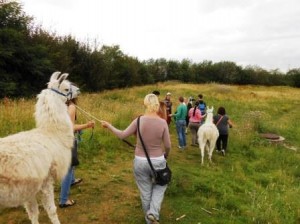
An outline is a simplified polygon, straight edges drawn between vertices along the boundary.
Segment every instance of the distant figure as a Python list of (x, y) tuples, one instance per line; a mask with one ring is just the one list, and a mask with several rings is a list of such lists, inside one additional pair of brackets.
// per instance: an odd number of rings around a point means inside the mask
[[(193, 101), (194, 101), (193, 97), (189, 97), (188, 100), (186, 100), (187, 111), (189, 112), (189, 111), (193, 106)], [(190, 117), (189, 113), (187, 113), (186, 120), (186, 128), (185, 132), (187, 135), (188, 131), (189, 121), (189, 115)]]
[(226, 111), (224, 107), (219, 107), (217, 112), (218, 114), (213, 116), (214, 123), (215, 123), (217, 127), (219, 132), (219, 136), (216, 143), (217, 151), (222, 152), (222, 153), (224, 157), (227, 149), (228, 137), (229, 130), (228, 132), (228, 127), (232, 128), (233, 125), (231, 121), (227, 115), (226, 116)]
[(181, 95), (178, 100), (179, 100), (179, 104), (177, 107), (175, 114), (171, 114), (170, 116), (174, 116), (176, 121), (176, 129), (178, 137), (179, 144), (178, 147), (179, 149), (184, 150), (186, 146), (186, 138), (185, 134), (186, 124), (187, 108), (185, 104), (184, 103), (184, 99)]
[(201, 114), (203, 117), (206, 113), (206, 108), (207, 108), (206, 104), (203, 99), (203, 95), (201, 94), (199, 94), (198, 97), (199, 104), (199, 108), (201, 112)]
[(198, 144), (197, 133), (200, 126), (200, 123), (202, 119), (202, 117), (200, 109), (198, 108), (199, 104), (199, 101), (196, 101), (195, 104), (195, 106), (189, 109), (188, 113), (189, 117), (189, 122), (188, 126), (190, 130), (192, 137), (192, 146), (197, 146)]
[(160, 92), (158, 90), (154, 90), (152, 93), (156, 95), (158, 98), (160, 96)]
[(172, 105), (171, 98), (171, 94), (169, 91), (166, 95), (164, 102), (166, 106), (167, 114), (167, 122), (169, 126), (171, 122), (171, 116), (168, 115), (172, 114)]
[[(164, 101), (159, 101), (159, 105), (160, 103), (159, 108), (158, 115), (163, 119), (167, 121), (168, 121), (167, 110), (167, 108)], [(151, 92), (159, 98), (160, 94), (161, 93), (157, 90), (153, 90), (155, 91)]]

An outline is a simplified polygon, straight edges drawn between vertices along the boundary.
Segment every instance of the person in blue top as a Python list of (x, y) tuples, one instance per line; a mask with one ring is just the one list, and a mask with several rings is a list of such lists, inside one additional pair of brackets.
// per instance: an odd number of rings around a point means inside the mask
[(198, 108), (200, 109), (202, 117), (203, 116), (206, 114), (206, 104), (203, 99), (203, 95), (201, 94), (199, 94), (198, 97), (199, 104)]
[(181, 95), (179, 98), (179, 104), (177, 107), (175, 114), (171, 114), (170, 116), (174, 116), (176, 121), (176, 129), (178, 137), (179, 144), (178, 148), (182, 150), (184, 150), (186, 146), (186, 137), (185, 133), (186, 127), (187, 106), (184, 103), (184, 99)]

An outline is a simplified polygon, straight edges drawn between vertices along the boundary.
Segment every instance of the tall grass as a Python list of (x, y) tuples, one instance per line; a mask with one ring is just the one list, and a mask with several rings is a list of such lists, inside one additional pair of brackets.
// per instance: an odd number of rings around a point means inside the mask
[[(81, 94), (79, 102), (79, 106), (98, 118), (108, 121), (123, 130), (133, 119), (144, 111), (143, 96), (157, 88), (163, 96), (166, 92), (172, 92), (173, 108), (175, 110), (179, 96), (196, 96), (200, 93), (204, 94), (204, 99), (209, 106), (214, 106), (215, 110), (220, 106), (224, 106), (230, 118), (236, 125), (230, 130), (228, 152), (225, 157), (215, 152), (213, 156), (213, 164), (209, 164), (207, 158), (204, 165), (200, 166), (200, 153), (198, 148), (190, 146), (183, 152), (177, 150), (177, 139), (174, 123), (171, 123), (170, 130), (173, 148), (168, 162), (173, 171), (173, 179), (166, 193), (161, 212), (161, 223), (209, 223), (267, 223), (300, 223), (300, 168), (299, 161), (300, 123), (299, 119), (300, 103), (300, 90), (287, 87), (239, 86), (220, 85), (215, 83), (203, 85), (185, 84), (174, 82), (168, 82), (154, 85), (102, 92), (98, 94)], [(133, 179), (132, 170), (133, 149), (128, 146), (98, 124), (93, 133), (89, 130), (84, 131), (79, 150), (81, 163), (77, 170), (77, 176), (83, 177), (84, 181), (79, 187), (72, 188), (70, 197), (77, 200), (77, 206), (58, 211), (62, 223), (144, 223), (138, 191)], [(33, 116), (35, 99), (23, 101), (0, 102), (0, 120), (1, 124), (0, 135), (4, 136), (35, 127)], [(0, 210), (0, 223), (29, 223), (27, 216), (22, 208)], [(260, 133), (270, 132), (283, 136), (286, 141), (279, 143), (272, 143), (260, 137)], [(84, 114), (78, 112), (78, 123), (85, 122), (88, 118)], [(45, 212), (41, 211), (41, 223), (49, 223)], [(58, 181), (55, 189), (57, 198), (59, 194)], [(131, 136), (128, 140), (134, 143), (135, 139)], [(188, 133), (187, 138), (191, 143), (191, 137)], [(177, 221), (182, 215), (186, 215)]]

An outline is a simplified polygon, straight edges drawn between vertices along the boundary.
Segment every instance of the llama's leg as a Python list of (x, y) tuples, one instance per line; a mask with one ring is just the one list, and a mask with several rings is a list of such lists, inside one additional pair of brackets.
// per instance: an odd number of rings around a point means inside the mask
[(197, 137), (198, 135), (198, 140), (201, 156), (201, 165), (203, 165), (204, 161), (204, 155), (205, 143), (203, 133), (200, 128), (199, 130), (198, 128)]
[(212, 164), (212, 156), (214, 149), (216, 145), (216, 140), (212, 140), (210, 143), (209, 159)]
[(200, 144), (198, 145), (200, 145), (201, 159), (201, 165), (203, 165), (204, 161), (204, 147), (202, 142), (200, 142)]
[(207, 153), (209, 162), (212, 163), (211, 157), (212, 157), (211, 151), (211, 147), (210, 149), (211, 145), (209, 141), (208, 141), (205, 147), (205, 149)]
[(211, 145), (208, 147), (208, 152), (209, 162), (212, 163), (212, 157), (213, 149)]
[(39, 224), (38, 219), (39, 213), (37, 200), (36, 200), (35, 196), (33, 197), (28, 201), (24, 203), (24, 206), (28, 214), (29, 218), (30, 219), (32, 224)]
[(53, 224), (60, 224), (56, 210), (56, 208), (54, 198), (54, 194), (53, 181), (52, 179), (48, 179), (44, 184), (42, 190), (42, 202), (43, 206), (46, 211), (48, 215), (48, 216)]

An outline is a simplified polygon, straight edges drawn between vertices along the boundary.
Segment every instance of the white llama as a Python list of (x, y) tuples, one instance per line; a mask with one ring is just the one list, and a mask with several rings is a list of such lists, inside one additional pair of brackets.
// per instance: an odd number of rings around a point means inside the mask
[(206, 112), (207, 116), (204, 124), (200, 126), (197, 133), (198, 137), (199, 147), (201, 151), (201, 164), (203, 164), (204, 160), (204, 154), (205, 148), (208, 153), (208, 157), (210, 162), (211, 162), (212, 154), (216, 144), (219, 134), (218, 130), (216, 126), (213, 122), (213, 107), (211, 108), (208, 107)]
[(48, 88), (41, 91), (37, 98), (38, 98), (35, 109), (36, 128), (31, 130), (18, 133), (4, 138), (0, 138), (0, 206), (5, 207), (15, 207), (24, 205), (32, 224), (39, 224), (38, 219), (39, 211), (36, 196), (40, 191), (43, 206), (53, 224), (60, 224), (57, 214), (54, 199), (54, 189), (53, 185), (55, 179), (62, 179), (66, 174), (71, 162), (71, 150), (73, 143), (73, 126), (67, 110), (66, 102), (67, 98), (71, 93), (71, 86), (70, 82), (66, 80), (68, 74), (62, 74), (61, 76), (59, 71), (52, 74), (48, 84)]

